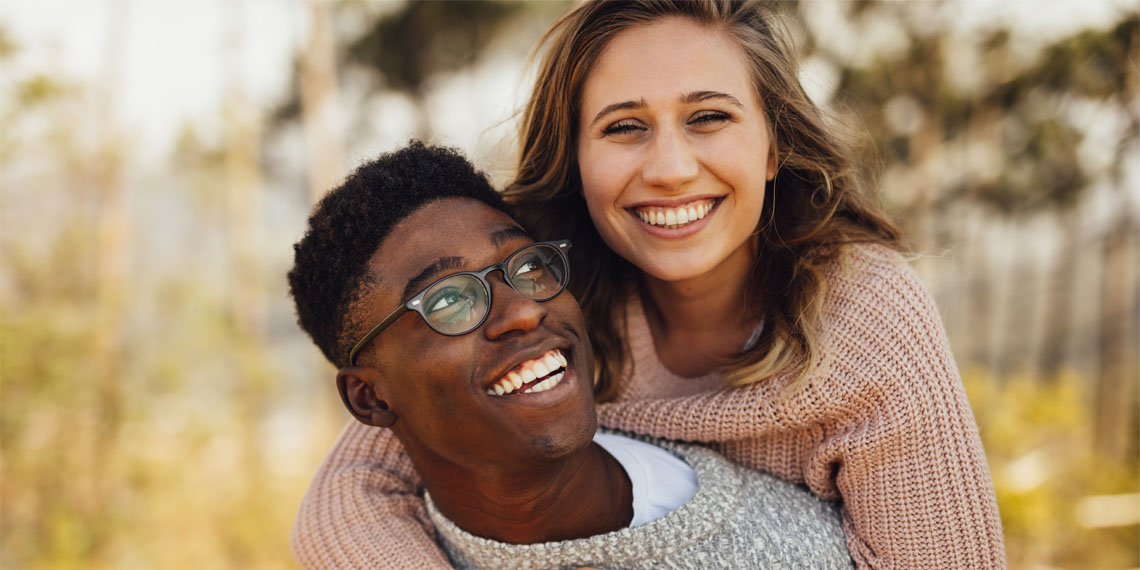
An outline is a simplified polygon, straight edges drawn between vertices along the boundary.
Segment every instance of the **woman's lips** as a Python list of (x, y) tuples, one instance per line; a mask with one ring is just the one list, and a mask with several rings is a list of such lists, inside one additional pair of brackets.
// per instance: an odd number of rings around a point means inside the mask
[(710, 198), (695, 201), (675, 207), (645, 206), (632, 208), (636, 214), (644, 223), (668, 229), (676, 229), (704, 218), (712, 209), (716, 203), (715, 199)]
[(718, 198), (705, 198), (672, 207), (649, 205), (636, 206), (626, 209), (639, 223), (650, 235), (665, 239), (674, 239), (686, 237), (699, 231), (708, 224), (710, 219), (723, 201), (723, 197)]

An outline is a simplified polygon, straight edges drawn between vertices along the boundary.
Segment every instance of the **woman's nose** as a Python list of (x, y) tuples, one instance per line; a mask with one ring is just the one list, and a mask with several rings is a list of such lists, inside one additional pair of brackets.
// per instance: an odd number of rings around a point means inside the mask
[(663, 129), (658, 131), (648, 150), (648, 155), (643, 166), (642, 176), (645, 183), (662, 189), (669, 192), (676, 192), (699, 175), (700, 166), (693, 148), (684, 135), (672, 129)]

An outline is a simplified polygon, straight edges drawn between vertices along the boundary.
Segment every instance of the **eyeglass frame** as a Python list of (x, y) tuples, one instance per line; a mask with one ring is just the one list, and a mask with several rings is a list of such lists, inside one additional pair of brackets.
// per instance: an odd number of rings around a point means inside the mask
[[(513, 290), (536, 302), (545, 302), (554, 299), (564, 291), (569, 281), (569, 261), (566, 251), (572, 246), (569, 239), (551, 241), (535, 242), (516, 249), (500, 262), (486, 267), (478, 271), (462, 271), (448, 274), (437, 279), (391, 313), (361, 338), (350, 351), (348, 360), (349, 366), (355, 366), (355, 358), (361, 350), (385, 329), (392, 325), (403, 314), (410, 311), (418, 313), (423, 321), (432, 331), (445, 336), (460, 336), (475, 331), (485, 322), (491, 311), (493, 303), (493, 294), (490, 282), (485, 277), (495, 270), (501, 271), (505, 283)], [(437, 330), (431, 323), (423, 309), (423, 299), (427, 292), (441, 282), (459, 275), (469, 275), (477, 279), (483, 286), (487, 297), (487, 308), (477, 324), (462, 332), (454, 333), (447, 333)], [(540, 245), (551, 246), (560, 255), (565, 267), (565, 277), (559, 289), (550, 296), (541, 300), (535, 299), (518, 290), (507, 275), (507, 267), (517, 254), (529, 248)]]

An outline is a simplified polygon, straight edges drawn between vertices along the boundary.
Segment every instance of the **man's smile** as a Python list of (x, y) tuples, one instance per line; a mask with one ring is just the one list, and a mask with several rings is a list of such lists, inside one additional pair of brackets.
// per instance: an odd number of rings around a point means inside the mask
[(568, 359), (560, 348), (550, 350), (536, 358), (526, 360), (518, 364), (487, 388), (486, 393), (490, 395), (503, 396), (519, 393), (528, 393), (541, 392), (552, 388), (561, 382), (567, 369)]

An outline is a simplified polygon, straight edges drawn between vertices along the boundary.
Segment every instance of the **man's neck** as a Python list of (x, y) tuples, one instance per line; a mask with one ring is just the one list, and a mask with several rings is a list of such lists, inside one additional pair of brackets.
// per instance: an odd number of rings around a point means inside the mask
[(618, 462), (596, 443), (591, 442), (587, 447), (564, 460), (527, 466), (514, 466), (509, 470), (490, 468), (477, 474), (454, 469), (434, 469), (417, 463), (426, 488), (440, 511), (464, 530), (476, 535), (511, 544), (527, 544), (584, 538), (627, 527), (632, 519), (632, 488), (628, 477)]

